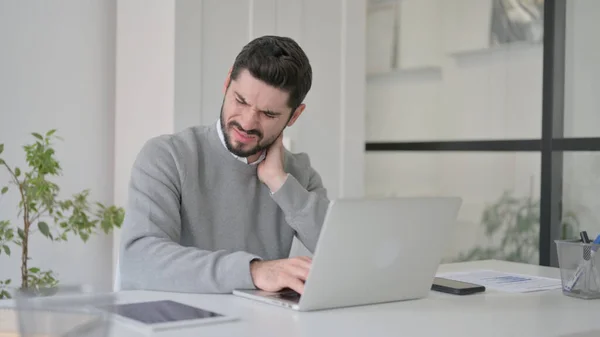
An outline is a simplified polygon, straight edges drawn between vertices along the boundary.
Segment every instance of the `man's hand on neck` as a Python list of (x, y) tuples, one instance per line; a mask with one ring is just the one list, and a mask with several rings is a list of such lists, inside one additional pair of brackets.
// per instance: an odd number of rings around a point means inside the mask
[(287, 174), (284, 170), (283, 156), (283, 135), (280, 135), (279, 137), (271, 146), (267, 151), (266, 158), (258, 165), (257, 172), (260, 181), (268, 186), (272, 193), (275, 193), (285, 182), (287, 178)]

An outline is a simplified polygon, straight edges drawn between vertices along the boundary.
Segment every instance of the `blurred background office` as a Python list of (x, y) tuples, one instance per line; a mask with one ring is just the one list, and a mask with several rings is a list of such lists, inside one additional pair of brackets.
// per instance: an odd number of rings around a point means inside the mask
[[(600, 77), (600, 41), (597, 37), (600, 2), (593, 0), (292, 0), (98, 0), (20, 1), (0, 0), (0, 144), (6, 144), (2, 158), (23, 167), (25, 160), (21, 146), (31, 141), (31, 133), (55, 129), (64, 140), (55, 145), (64, 174), (56, 180), (64, 196), (89, 188), (94, 200), (125, 207), (130, 168), (143, 142), (156, 135), (176, 132), (190, 126), (213, 123), (219, 115), (223, 82), (236, 54), (247, 41), (266, 34), (286, 35), (296, 39), (309, 55), (314, 71), (313, 87), (307, 98), (307, 109), (295, 126), (286, 131), (286, 145), (293, 151), (309, 153), (332, 197), (454, 195), (464, 198), (457, 225), (443, 258), (445, 262), (492, 258), (546, 265), (555, 264), (552, 239), (576, 235), (580, 229), (600, 233)], [(86, 243), (74, 239), (56, 244), (39, 235), (33, 237), (30, 252), (35, 265), (54, 270), (62, 283), (85, 283), (111, 290), (119, 243), (119, 230), (107, 235), (95, 235)], [(0, 219), (17, 224), (18, 191), (12, 189), (0, 199)], [(0, 280), (19, 277), (20, 255), (0, 255)], [(0, 168), (0, 188), (9, 181), (9, 174)]]

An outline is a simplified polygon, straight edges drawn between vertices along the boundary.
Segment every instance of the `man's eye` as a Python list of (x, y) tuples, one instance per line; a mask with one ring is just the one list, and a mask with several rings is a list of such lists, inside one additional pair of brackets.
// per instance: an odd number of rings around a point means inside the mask
[(236, 98), (236, 100), (239, 104), (246, 105), (246, 103), (242, 101), (241, 100)]
[(276, 117), (276, 116), (275, 114), (267, 113), (268, 112), (264, 113), (266, 117), (271, 118), (271, 119)]

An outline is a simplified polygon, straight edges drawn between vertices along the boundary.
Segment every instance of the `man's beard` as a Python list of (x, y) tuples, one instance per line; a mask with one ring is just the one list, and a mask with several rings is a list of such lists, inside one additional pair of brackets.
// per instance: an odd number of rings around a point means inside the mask
[[(283, 132), (285, 128), (285, 125), (279, 134), (271, 138), (266, 141), (261, 143), (263, 139), (263, 133), (260, 131), (255, 129), (251, 130), (247, 130), (243, 129), (240, 124), (234, 121), (228, 123), (226, 128), (223, 112), (223, 105), (221, 111), (220, 121), (220, 125), (222, 132), (224, 136), (225, 144), (228, 150), (236, 156), (245, 158), (256, 154), (261, 152), (266, 149), (270, 147)], [(239, 148), (234, 147), (227, 131), (228, 128), (236, 128), (240, 131), (245, 133), (249, 135), (257, 135), (257, 144), (252, 148), (244, 151), (241, 147)]]

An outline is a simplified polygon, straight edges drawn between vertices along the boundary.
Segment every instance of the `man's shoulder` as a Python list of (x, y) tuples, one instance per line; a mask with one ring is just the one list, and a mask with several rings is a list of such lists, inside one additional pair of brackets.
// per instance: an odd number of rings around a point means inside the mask
[(154, 156), (162, 156), (169, 155), (176, 158), (181, 157), (185, 158), (191, 156), (197, 155), (199, 146), (210, 132), (210, 127), (202, 125), (198, 126), (189, 127), (175, 133), (157, 135), (147, 140), (142, 149), (141, 154), (146, 154)]
[(293, 153), (285, 150), (285, 171), (295, 177), (301, 185), (305, 187), (321, 185), (321, 177), (317, 169), (313, 167), (309, 156), (306, 152)]
[(303, 152), (294, 153), (286, 149), (285, 152), (285, 165), (288, 170), (296, 170), (301, 172), (310, 169), (312, 169), (310, 157), (307, 153)]

